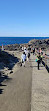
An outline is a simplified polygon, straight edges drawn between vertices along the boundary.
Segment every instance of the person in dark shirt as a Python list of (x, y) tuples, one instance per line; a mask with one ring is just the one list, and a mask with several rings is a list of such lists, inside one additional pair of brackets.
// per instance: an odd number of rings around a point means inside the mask
[(38, 68), (39, 71), (39, 64), (41, 63), (42, 59), (41, 54), (40, 56), (40, 52), (37, 56), (38, 60), (37, 58)]
[(35, 52), (35, 48), (33, 48), (33, 56)]

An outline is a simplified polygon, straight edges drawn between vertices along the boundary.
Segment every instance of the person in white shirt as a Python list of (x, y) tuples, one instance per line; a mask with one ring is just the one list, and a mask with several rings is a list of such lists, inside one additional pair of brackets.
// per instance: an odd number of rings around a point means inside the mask
[(26, 55), (26, 60), (29, 61), (30, 55), (30, 50), (25, 49), (24, 51)]
[(27, 49), (24, 50), (24, 51), (27, 56)]
[(21, 66), (22, 66), (26, 67), (25, 66), (26, 55), (24, 51), (23, 54), (21, 56)]
[(22, 51), (24, 51), (24, 47), (22, 47)]
[(25, 45), (24, 47), (24, 51), (26, 49)]
[(31, 60), (30, 59), (30, 51), (28, 49), (27, 54), (27, 61)]

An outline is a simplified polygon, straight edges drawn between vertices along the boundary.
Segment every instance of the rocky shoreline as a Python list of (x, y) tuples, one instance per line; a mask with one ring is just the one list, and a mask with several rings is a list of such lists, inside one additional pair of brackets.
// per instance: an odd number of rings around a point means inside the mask
[(20, 60), (20, 55), (21, 55), (18, 51), (16, 54), (16, 51), (6, 51), (8, 50), (2, 51), (0, 49), (0, 85), (2, 81), (3, 83), (3, 81), (8, 79), (10, 75), (15, 73), (15, 71), (19, 69), (18, 64)]
[[(21, 51), (23, 45), (24, 46), (25, 45), (26, 46), (30, 45), (32, 47), (39, 48), (39, 47), (43, 49), (46, 49), (47, 48), (48, 50), (49, 46), (49, 39), (42, 39), (40, 40), (34, 39), (28, 42), (29, 43), (21, 44), (17, 44), (5, 45), (4, 48), (5, 50), (14, 51), (19, 51), (17, 50)], [(0, 48), (1, 48), (1, 47), (0, 46)]]

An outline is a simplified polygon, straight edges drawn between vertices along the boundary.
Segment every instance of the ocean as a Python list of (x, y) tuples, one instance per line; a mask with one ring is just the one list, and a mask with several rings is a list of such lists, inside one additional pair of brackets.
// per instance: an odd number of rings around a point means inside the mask
[(1, 47), (3, 43), (3, 45), (15, 44), (19, 44), (28, 43), (30, 40), (35, 39), (44, 39), (49, 38), (49, 37), (0, 37), (0, 45)]

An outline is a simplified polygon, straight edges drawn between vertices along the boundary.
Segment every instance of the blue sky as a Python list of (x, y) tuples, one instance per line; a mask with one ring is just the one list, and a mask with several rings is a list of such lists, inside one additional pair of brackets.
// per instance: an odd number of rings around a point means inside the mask
[(10, 36), (21, 37), (19, 36), (25, 37), (23, 36), (28, 37), (35, 37), (33, 36), (40, 37), (49, 37), (49, 0), (0, 0), (0, 36)]

